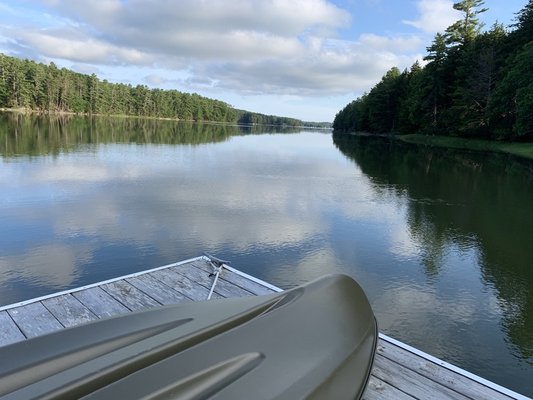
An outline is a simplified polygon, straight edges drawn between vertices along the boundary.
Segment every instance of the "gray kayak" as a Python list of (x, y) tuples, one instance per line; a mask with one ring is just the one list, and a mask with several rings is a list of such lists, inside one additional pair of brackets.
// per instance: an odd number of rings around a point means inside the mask
[(362, 397), (372, 367), (378, 335), (376, 322), (370, 305), (361, 287), (352, 279), (343, 275), (329, 275), (302, 286), (273, 295), (215, 300), (162, 307), (99, 321), (13, 344), (0, 349), (0, 399), (248, 399), (357, 399)]

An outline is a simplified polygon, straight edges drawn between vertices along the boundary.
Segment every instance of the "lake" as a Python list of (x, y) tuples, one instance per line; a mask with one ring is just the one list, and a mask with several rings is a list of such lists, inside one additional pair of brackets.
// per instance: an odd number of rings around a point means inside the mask
[(533, 165), (503, 155), (472, 153), (421, 147), (386, 138), (330, 134), (322, 131), (284, 130), (121, 118), (41, 117), (0, 113), (0, 305), (8, 304), (209, 253), (233, 261), (231, 265), (280, 287), (290, 288), (328, 273), (347, 273), (356, 279), (366, 291), (378, 320), (380, 331), (451, 363), (529, 396), (533, 396)]

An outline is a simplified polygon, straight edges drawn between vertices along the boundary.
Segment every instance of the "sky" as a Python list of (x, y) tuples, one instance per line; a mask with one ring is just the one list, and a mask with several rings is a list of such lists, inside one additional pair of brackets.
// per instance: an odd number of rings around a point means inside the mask
[[(453, 0), (131, 0), (0, 0), (0, 53), (57, 65), (114, 82), (191, 92), (224, 101), (236, 108), (312, 121), (332, 121), (336, 113), (348, 103), (370, 89), (391, 67), (408, 68), (417, 60), (421, 61), (435, 34), (443, 31), (462, 15), (452, 8)], [(496, 20), (506, 26), (514, 22), (515, 14), (527, 4), (528, 0), (484, 0), (489, 10), (480, 16), (488, 29)]]

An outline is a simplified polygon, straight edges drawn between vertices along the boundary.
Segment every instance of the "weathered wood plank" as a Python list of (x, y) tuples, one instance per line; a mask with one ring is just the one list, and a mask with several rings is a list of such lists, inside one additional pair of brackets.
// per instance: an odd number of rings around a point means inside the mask
[(364, 393), (363, 400), (415, 400), (416, 398), (409, 395), (405, 393), (385, 382), (371, 375), (368, 383)]
[(173, 289), (149, 274), (126, 279), (126, 281), (145, 293), (149, 294), (149, 295), (163, 305), (167, 305), (181, 303), (191, 300), (181, 293)]
[(474, 399), (480, 399), (509, 400), (509, 397), (456, 372), (450, 370), (413, 353), (385, 340), (380, 340), (378, 344), (377, 352), (383, 356), (432, 380)]
[[(175, 271), (186, 276), (191, 280), (205, 287), (209, 290), (211, 287), (215, 278), (214, 276), (209, 276), (210, 272), (208, 272), (195, 266), (195, 262), (185, 266), (188, 268), (183, 268), (184, 266), (177, 267)], [(242, 297), (251, 296), (252, 293), (241, 288), (219, 277), (214, 291), (224, 297)], [(223, 271), (220, 276), (222, 276), (227, 271)]]
[(138, 311), (160, 306), (161, 304), (143, 292), (124, 280), (120, 280), (102, 285), (102, 289), (104, 290), (114, 297), (132, 311)]
[[(269, 288), (240, 275), (227, 269), (223, 269), (223, 271), (218, 279), (222, 279), (252, 293), (252, 294), (259, 295), (276, 293), (275, 291)], [(212, 266), (206, 261), (198, 260), (193, 262), (193, 265), (209, 273), (212, 271)]]
[(414, 397), (419, 399), (448, 400), (465, 400), (470, 398), (454, 391), (411, 370), (380, 355), (377, 355), (374, 362), (374, 366), (372, 371), (372, 375), (402, 391), (408, 393)]
[(99, 318), (78, 300), (70, 294), (67, 294), (47, 299), (42, 301), (42, 304), (66, 327), (72, 327), (93, 321)]
[(175, 268), (156, 271), (149, 274), (159, 280), (168, 286), (173, 288), (192, 300), (198, 301), (202, 300), (206, 300), (209, 293), (208, 289), (194, 282), (184, 275), (177, 273), (176, 269), (182, 267), (180, 266)]
[(3, 346), (20, 341), (25, 339), (25, 337), (21, 331), (17, 326), (10, 316), (5, 310), (0, 313), (0, 347)]
[(72, 295), (99, 318), (106, 318), (130, 312), (130, 310), (125, 306), (109, 294), (99, 287), (94, 287), (73, 293)]
[(277, 293), (278, 292), (271, 289), (256, 282), (250, 280), (232, 271), (228, 270), (224, 270), (221, 276), (223, 280), (225, 280), (246, 290), (250, 292), (255, 295), (260, 295)]
[(9, 314), (19, 328), (27, 338), (35, 337), (64, 328), (64, 326), (39, 302), (35, 302), (27, 305), (8, 310)]

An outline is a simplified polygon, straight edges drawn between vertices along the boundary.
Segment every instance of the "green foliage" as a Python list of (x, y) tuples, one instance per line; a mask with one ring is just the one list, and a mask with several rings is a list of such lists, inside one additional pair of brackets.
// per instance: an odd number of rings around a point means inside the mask
[(340, 131), (365, 131), (368, 125), (368, 119), (365, 106), (366, 102), (366, 95), (364, 97), (356, 100), (347, 105), (346, 107), (337, 114), (333, 123), (333, 129)]
[[(515, 139), (519, 138), (522, 139), (533, 137), (533, 124), (532, 120), (533, 108), (533, 70), (531, 67), (533, 64), (533, 41), (532, 41), (523, 47), (522, 51), (518, 52), (508, 64), (504, 78), (497, 86), (493, 97), (490, 104), (491, 117), (497, 133), (502, 136), (510, 136)], [(510, 126), (512, 130), (508, 132)]]
[(89, 75), (80, 74), (66, 69), (58, 69), (54, 63), (47, 65), (0, 54), (0, 107), (11, 108), (21, 108), (46, 113), (54, 113), (58, 112), (115, 115), (125, 115), (185, 120), (277, 125), (275, 126), (303, 126), (303, 122), (296, 119), (265, 115), (238, 110), (224, 102), (207, 98), (196, 94), (184, 93), (174, 90), (151, 89), (144, 85), (135, 86), (111, 83), (105, 80), (101, 81), (95, 74)]
[(533, 140), (533, 46), (533, 0), (518, 14), (514, 31), (508, 32), (501, 24), (495, 23), (490, 30), (482, 33), (477, 16), (485, 10), (481, 0), (466, 0), (454, 4), (454, 8), (463, 12), (464, 17), (449, 27), (444, 34), (438, 32), (423, 59), (428, 62), (423, 68), (416, 64), (408, 71), (391, 70), (365, 95), (350, 103), (336, 115), (333, 126), (336, 131), (363, 131), (375, 133), (425, 134), (511, 140)]
[(519, 88), (516, 93), (516, 105), (517, 119), (514, 132), (517, 137), (528, 136), (533, 135), (533, 82), (526, 87)]
[(454, 116), (453, 123), (458, 134), (462, 136), (486, 136), (490, 135), (489, 103), (493, 95), (494, 89), (504, 62), (502, 55), (503, 44), (505, 39), (505, 32), (502, 25), (495, 24), (490, 31), (482, 34), (462, 50), (462, 57), (457, 67), (450, 111)]
[(424, 59), (429, 62), (425, 69), (426, 73), (424, 82), (421, 83), (421, 89), (419, 101), (421, 124), (426, 133), (434, 134), (442, 129), (442, 116), (445, 115), (442, 111), (448, 102), (448, 93), (449, 89), (446, 84), (453, 72), (450, 67), (451, 61), (455, 57), (455, 53), (450, 54), (447, 47), (445, 35), (437, 33), (431, 46), (427, 48), (428, 54)]
[(517, 49), (521, 49), (522, 46), (533, 40), (533, 0), (529, 0), (528, 4), (517, 14), (516, 23), (511, 26), (516, 29), (510, 33), (510, 39), (514, 48)]
[(457, 21), (446, 29), (447, 44), (455, 44), (464, 45), (474, 40), (480, 32), (482, 26), (477, 16), (482, 13), (488, 10), (487, 8), (483, 8), (477, 9), (484, 4), (484, 0), (465, 0), (453, 4), (453, 9), (463, 12), (464, 15), (462, 19)]
[(237, 121), (239, 124), (250, 125), (263, 125), (286, 126), (292, 127), (297, 126), (303, 126), (303, 122), (299, 120), (291, 118), (274, 116), (272, 115), (267, 115), (240, 110), (237, 110)]

